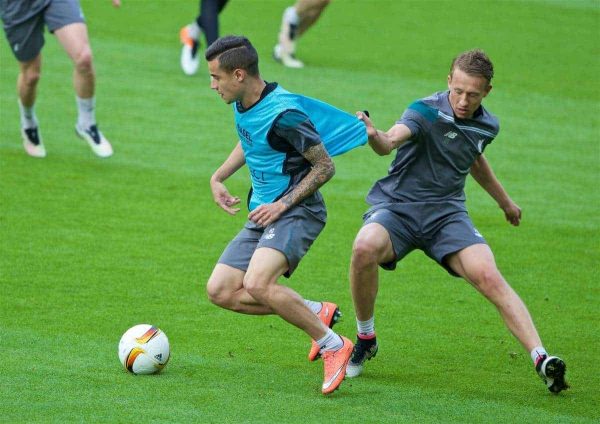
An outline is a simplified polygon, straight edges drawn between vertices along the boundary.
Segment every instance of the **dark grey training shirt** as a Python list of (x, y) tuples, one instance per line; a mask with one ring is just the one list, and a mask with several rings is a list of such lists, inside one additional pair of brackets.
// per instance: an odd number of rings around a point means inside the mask
[(23, 22), (36, 15), (49, 4), (52, 0), (0, 0), (0, 17), (2, 20), (5, 28), (10, 28)]
[(426, 98), (416, 101), (409, 106), (397, 123), (406, 125), (412, 133), (411, 139), (399, 147), (395, 158), (391, 165), (387, 176), (377, 181), (367, 195), (367, 202), (372, 205), (384, 203), (440, 202), (464, 203), (465, 199), (464, 188), (466, 177), (476, 159), (499, 132), (499, 121), (482, 106), (476, 111), (472, 119), (455, 119), (448, 97), (449, 91), (436, 93)]

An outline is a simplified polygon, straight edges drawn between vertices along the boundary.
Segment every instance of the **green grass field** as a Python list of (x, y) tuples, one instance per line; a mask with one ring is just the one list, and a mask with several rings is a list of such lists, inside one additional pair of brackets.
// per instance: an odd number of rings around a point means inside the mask
[[(247, 35), (259, 49), (262, 76), (294, 91), (322, 99), (348, 111), (369, 109), (377, 127), (388, 129), (411, 101), (442, 89), (453, 55), (476, 46), (485, 49), (495, 63), (494, 89), (484, 104), (500, 118), (502, 131), (485, 153), (504, 186), (523, 210), (524, 221), (518, 229), (508, 225), (492, 199), (470, 178), (466, 189), (471, 217), (492, 246), (501, 270), (528, 305), (548, 350), (566, 359), (571, 390), (552, 396), (535, 375), (529, 356), (504, 327), (495, 309), (464, 282), (449, 276), (419, 251), (410, 255), (394, 273), (382, 273), (376, 318), (380, 351), (360, 378), (345, 382), (332, 397), (321, 396), (322, 364), (307, 362), (308, 337), (276, 317), (248, 317), (220, 309), (207, 301), (203, 287), (222, 249), (244, 223), (245, 213), (232, 218), (214, 205), (207, 180), (236, 143), (232, 112), (210, 88), (206, 70), (187, 78), (179, 69), (178, 29), (197, 14), (197, 0), (163, 1), (125, 0), (121, 10), (112, 9), (109, 1), (82, 1), (90, 31), (97, 73), (97, 115), (102, 129), (115, 148), (114, 158), (99, 160), (73, 132), (76, 116), (70, 63), (55, 39), (47, 34), (37, 113), (49, 157), (39, 161), (27, 156), (21, 146), (15, 87), (17, 65), (4, 39), (0, 47), (0, 422), (308, 422), (565, 422), (588, 423), (600, 421), (600, 283), (600, 129), (600, 3), (596, 1), (415, 1), (335, 0), (300, 43), (298, 54), (308, 67), (293, 71), (275, 64), (270, 57), (283, 10), (292, 0), (232, 0), (221, 16), (221, 32)], [(337, 301), (345, 314), (336, 330), (354, 339), (355, 324), (347, 277), (352, 241), (361, 224), (365, 193), (376, 179), (384, 175), (393, 156), (380, 158), (364, 147), (336, 159), (337, 175), (322, 190), (329, 208), (329, 223), (288, 284), (308, 299)], [(173, 358), (162, 374), (148, 377), (127, 375), (117, 360), (117, 342), (127, 327), (145, 322), (160, 326), (170, 337)], [(243, 170), (227, 182), (231, 192), (245, 198), (249, 180)]]

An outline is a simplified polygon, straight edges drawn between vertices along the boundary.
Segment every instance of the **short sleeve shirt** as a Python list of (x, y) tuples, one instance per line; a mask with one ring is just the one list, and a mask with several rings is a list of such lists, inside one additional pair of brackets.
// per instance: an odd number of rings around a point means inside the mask
[(26, 21), (36, 15), (48, 5), (52, 0), (0, 0), (0, 15), (6, 29)]
[(367, 196), (368, 204), (375, 205), (384, 203), (447, 202), (465, 203), (464, 187), (466, 178), (475, 160), (493, 140), (499, 132), (499, 121), (482, 106), (475, 113), (472, 119), (455, 119), (448, 97), (450, 92), (446, 91), (413, 102), (405, 111), (397, 123), (406, 125), (411, 130), (411, 138), (397, 149), (396, 156), (390, 167), (387, 175), (376, 182)]

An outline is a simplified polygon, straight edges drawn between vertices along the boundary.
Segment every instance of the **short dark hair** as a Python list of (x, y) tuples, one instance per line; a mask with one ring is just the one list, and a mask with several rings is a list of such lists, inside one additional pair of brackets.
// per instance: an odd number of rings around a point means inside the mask
[(450, 75), (452, 75), (453, 71), (457, 68), (469, 75), (483, 77), (490, 83), (494, 75), (493, 64), (487, 55), (481, 49), (475, 49), (466, 51), (457, 56), (453, 61), (450, 70)]
[(228, 35), (218, 39), (209, 46), (204, 54), (207, 61), (211, 61), (218, 57), (220, 67), (225, 70), (230, 72), (236, 69), (245, 69), (249, 75), (256, 76), (259, 74), (258, 63), (258, 53), (249, 40), (243, 36)]

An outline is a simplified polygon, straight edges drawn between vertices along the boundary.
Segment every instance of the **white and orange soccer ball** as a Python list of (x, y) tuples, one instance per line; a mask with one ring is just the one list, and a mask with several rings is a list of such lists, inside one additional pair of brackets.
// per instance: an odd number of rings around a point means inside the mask
[(148, 324), (139, 324), (129, 329), (124, 333), (119, 342), (118, 353), (120, 361), (126, 370), (134, 374), (153, 374), (158, 372), (164, 368), (169, 360), (170, 356), (170, 347), (168, 339), (165, 333), (158, 328)]

